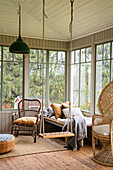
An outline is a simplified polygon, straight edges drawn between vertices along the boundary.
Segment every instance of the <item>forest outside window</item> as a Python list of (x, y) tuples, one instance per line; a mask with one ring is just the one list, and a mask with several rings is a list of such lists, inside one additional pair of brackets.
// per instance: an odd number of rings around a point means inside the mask
[[(1, 66), (0, 73), (1, 78), (2, 76), (2, 80), (0, 77), (1, 83), (1, 91), (0, 89), (1, 95), (1, 102), (0, 100), (1, 106), (1, 110), (8, 109), (17, 109), (16, 101), (16, 99), (18, 103), (18, 100), (22, 98), (23, 84), (23, 55), (21, 54), (13, 54), (9, 53), (9, 47), (2, 47), (1, 50), (2, 51), (0, 55), (1, 56), (0, 59), (1, 63), (0, 61)], [(2, 54), (4, 55), (1, 55)]]
[(109, 82), (113, 80), (113, 42), (107, 42), (109, 43), (100, 44), (96, 46), (96, 73), (95, 90), (95, 113), (99, 113), (98, 106), (98, 99), (100, 94), (103, 89)]
[[(44, 56), (44, 107), (48, 107), (51, 103), (55, 103), (64, 102), (65, 98), (65, 52), (55, 51), (46, 51), (45, 49)], [(29, 71), (29, 97), (34, 97), (42, 99), (42, 65), (43, 51), (41, 50), (31, 49), (30, 52)], [(47, 102), (47, 106), (46, 104)]]
[(84, 48), (76, 50), (72, 52), (71, 67), (71, 93), (72, 105), (79, 107), (84, 110), (90, 111), (90, 107), (91, 101), (90, 102), (91, 88), (91, 47), (87, 47), (89, 48)]
[(65, 101), (65, 52), (55, 51), (49, 51), (49, 99), (51, 103), (60, 103)]
[[(29, 70), (29, 97), (32, 98), (37, 98), (41, 100), (42, 100), (42, 76), (43, 60), (43, 50), (31, 49), (30, 52)], [(45, 95), (46, 89), (45, 90), (46, 85), (45, 87), (46, 83), (46, 51), (44, 51), (44, 108), (45, 106)]]

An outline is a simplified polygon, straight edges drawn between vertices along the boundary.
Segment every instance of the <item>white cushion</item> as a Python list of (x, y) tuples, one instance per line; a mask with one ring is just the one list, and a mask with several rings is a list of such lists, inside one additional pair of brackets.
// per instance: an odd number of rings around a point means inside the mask
[(56, 120), (60, 122), (65, 123), (69, 120), (67, 119), (62, 119), (60, 118), (56, 119), (55, 116), (52, 116), (51, 119)]
[(56, 120), (55, 116), (51, 116), (50, 118)]
[(103, 125), (93, 126), (93, 131), (98, 134), (103, 135), (109, 135), (110, 133), (109, 128), (109, 124), (105, 124)]
[(58, 118), (57, 120), (60, 122), (64, 123), (68, 122), (68, 119), (64, 119)]
[[(71, 108), (71, 116), (83, 116), (82, 112), (81, 112), (80, 108)], [(65, 109), (62, 109), (65, 116), (67, 119), (69, 116), (69, 108)]]

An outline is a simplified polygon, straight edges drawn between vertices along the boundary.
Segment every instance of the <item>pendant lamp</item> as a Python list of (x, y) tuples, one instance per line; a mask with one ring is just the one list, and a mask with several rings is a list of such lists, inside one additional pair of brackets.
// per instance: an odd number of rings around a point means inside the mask
[(18, 39), (14, 42), (13, 42), (9, 48), (9, 52), (13, 53), (22, 54), (26, 54), (30, 53), (30, 50), (27, 44), (22, 40), (21, 35), (21, 7), (19, 4), (19, 35)]

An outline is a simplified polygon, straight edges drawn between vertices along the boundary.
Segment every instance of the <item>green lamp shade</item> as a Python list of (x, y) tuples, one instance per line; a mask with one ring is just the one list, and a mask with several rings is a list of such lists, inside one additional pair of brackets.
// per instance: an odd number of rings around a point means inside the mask
[(22, 40), (20, 36), (19, 37), (15, 42), (13, 42), (9, 48), (9, 52), (13, 53), (22, 54), (26, 54), (30, 53), (30, 50), (27, 44)]

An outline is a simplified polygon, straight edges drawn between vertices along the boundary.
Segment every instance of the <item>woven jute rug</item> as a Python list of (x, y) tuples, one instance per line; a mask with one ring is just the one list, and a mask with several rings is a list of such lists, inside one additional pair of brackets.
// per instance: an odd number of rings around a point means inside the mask
[(1, 154), (0, 153), (0, 158), (12, 157), (24, 155), (31, 154), (39, 153), (50, 152), (65, 150), (67, 149), (63, 147), (65, 146), (64, 145), (57, 142), (54, 141), (56, 140), (47, 139), (43, 139), (39, 137), (37, 137), (37, 141), (38, 142), (34, 143), (33, 137), (29, 136), (18, 136), (17, 138), (16, 136), (15, 143), (15, 148), (11, 151), (7, 153)]

